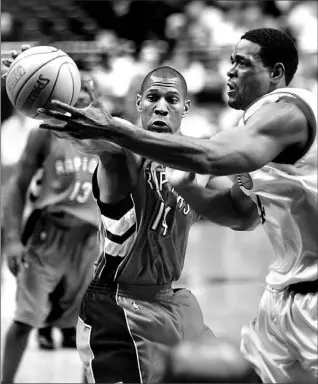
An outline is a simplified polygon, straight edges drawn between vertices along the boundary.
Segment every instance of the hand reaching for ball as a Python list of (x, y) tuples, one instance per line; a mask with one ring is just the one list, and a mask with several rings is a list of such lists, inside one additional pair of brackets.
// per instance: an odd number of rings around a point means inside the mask
[[(89, 94), (91, 102), (89, 106), (84, 108), (76, 108), (56, 100), (51, 101), (50, 108), (41, 108), (38, 110), (39, 116), (46, 118), (53, 118), (52, 121), (41, 124), (40, 128), (53, 131), (58, 137), (70, 140), (81, 152), (98, 155), (110, 153), (117, 154), (122, 154), (126, 151), (119, 146), (104, 139), (105, 127), (115, 127), (117, 118), (113, 117), (106, 111), (101, 102), (95, 95), (92, 80), (84, 83), (85, 91)], [(129, 122), (124, 120), (125, 123), (130, 124)]]
[[(2, 64), (9, 69), (13, 61), (17, 58), (19, 54), (25, 51), (30, 48), (30, 45), (22, 45), (21, 48), (21, 52), (18, 53), (16, 50), (12, 50), (11, 53), (12, 60), (2, 59)], [(8, 71), (1, 76), (3, 77), (1, 78), (6, 79), (8, 72)]]

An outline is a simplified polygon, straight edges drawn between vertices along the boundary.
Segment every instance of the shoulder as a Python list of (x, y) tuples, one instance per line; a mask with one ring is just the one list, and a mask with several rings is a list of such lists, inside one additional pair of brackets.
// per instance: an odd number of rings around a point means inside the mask
[(316, 100), (315, 96), (309, 91), (305, 89), (295, 88), (286, 88), (281, 88), (263, 96), (250, 105), (244, 113), (243, 118), (245, 124), (255, 113), (271, 110), (275, 111), (280, 110), (279, 115), (275, 115), (275, 117), (285, 116), (285, 114), (292, 113), (292, 117), (308, 117), (308, 111), (313, 115), (309, 117), (316, 119), (317, 111)]
[(29, 157), (33, 156), (32, 155), (36, 156), (40, 156), (44, 159), (48, 154), (49, 152), (51, 147), (51, 143), (53, 139), (53, 133), (37, 127), (30, 131), (24, 153)]
[(304, 103), (295, 95), (289, 92), (288, 88), (283, 88), (262, 97), (255, 102), (245, 111), (243, 119), (244, 124), (247, 128), (252, 129), (255, 133), (284, 139), (291, 144), (307, 141), (308, 137), (308, 117), (304, 110), (309, 108), (303, 106)]

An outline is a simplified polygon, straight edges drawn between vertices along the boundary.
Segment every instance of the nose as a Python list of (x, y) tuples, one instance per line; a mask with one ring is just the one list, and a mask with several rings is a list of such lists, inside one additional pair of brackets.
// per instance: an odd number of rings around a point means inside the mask
[(157, 102), (154, 110), (155, 114), (159, 115), (166, 116), (168, 115), (168, 111), (167, 104), (163, 98), (159, 100)]
[(227, 72), (227, 76), (230, 78), (235, 76), (236, 72), (236, 66), (234, 63)]

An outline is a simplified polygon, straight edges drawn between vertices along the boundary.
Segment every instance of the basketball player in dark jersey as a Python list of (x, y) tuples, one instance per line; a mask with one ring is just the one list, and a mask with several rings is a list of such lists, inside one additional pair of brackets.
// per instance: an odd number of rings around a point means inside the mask
[[(196, 299), (188, 289), (171, 289), (172, 282), (178, 280), (182, 272), (190, 227), (200, 218), (184, 199), (180, 197), (167, 181), (165, 169), (162, 165), (147, 160), (106, 142), (96, 143), (84, 140), (78, 143), (83, 151), (98, 154), (100, 161), (93, 178), (93, 192), (99, 206), (102, 223), (100, 229), (103, 251), (95, 270), (94, 278), (83, 299), (77, 330), (77, 347), (86, 370), (87, 379), (90, 383), (139, 382), (163, 382), (166, 352), (180, 341), (215, 337), (211, 330), (204, 324), (202, 312)], [(141, 92), (137, 97), (137, 109), (140, 114), (144, 129), (162, 132), (178, 133), (182, 121), (189, 111), (190, 103), (187, 99), (187, 86), (181, 74), (169, 67), (163, 67), (144, 79)], [(96, 108), (94, 112), (103, 114), (101, 109)], [(98, 105), (98, 100), (94, 99), (93, 104)]]
[[(35, 128), (30, 132), (25, 149), (15, 171), (9, 193), (7, 208), (5, 214), (6, 236), (5, 249), (9, 268), (17, 277), (16, 309), (13, 321), (6, 335), (3, 364), (3, 382), (13, 382), (17, 370), (28, 340), (31, 329), (50, 325), (70, 329), (76, 326), (81, 300), (93, 274), (93, 266), (99, 255), (98, 234), (99, 217), (97, 207), (92, 195), (92, 176), (97, 164), (97, 157), (80, 153), (70, 142), (60, 139), (52, 133)], [(31, 181), (35, 182), (41, 172), (41, 186), (36, 200), (31, 205), (27, 204), (27, 194)]]

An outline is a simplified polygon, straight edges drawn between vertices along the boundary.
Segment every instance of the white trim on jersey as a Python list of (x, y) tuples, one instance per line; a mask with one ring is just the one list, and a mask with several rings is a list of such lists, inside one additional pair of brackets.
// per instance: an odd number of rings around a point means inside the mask
[(85, 373), (88, 383), (96, 383), (93, 370), (92, 363), (95, 357), (90, 344), (91, 335), (92, 327), (83, 321), (79, 315), (78, 317), (77, 329), (76, 336), (76, 343), (79, 354), (85, 369)]
[(136, 216), (134, 207), (133, 207), (124, 215), (117, 220), (118, 219), (113, 219), (108, 217), (101, 213), (101, 217), (104, 229), (107, 231), (109, 231), (114, 235), (118, 236), (122, 236), (126, 233), (129, 228), (136, 224)]
[(135, 351), (136, 355), (137, 364), (140, 381), (141, 384), (143, 383), (143, 381), (140, 364), (140, 359), (137, 344), (135, 340), (131, 331), (131, 328), (129, 324), (128, 314), (123, 305), (120, 305), (118, 300), (119, 284), (117, 284), (116, 295), (115, 293), (116, 304), (123, 310), (128, 331), (134, 346)]
[(136, 217), (135, 208), (132, 208), (123, 216), (117, 220), (104, 216), (106, 215), (101, 214), (102, 224), (104, 232), (105, 230), (104, 251), (105, 253), (112, 256), (116, 256), (125, 257), (133, 244), (135, 240), (137, 232)]

